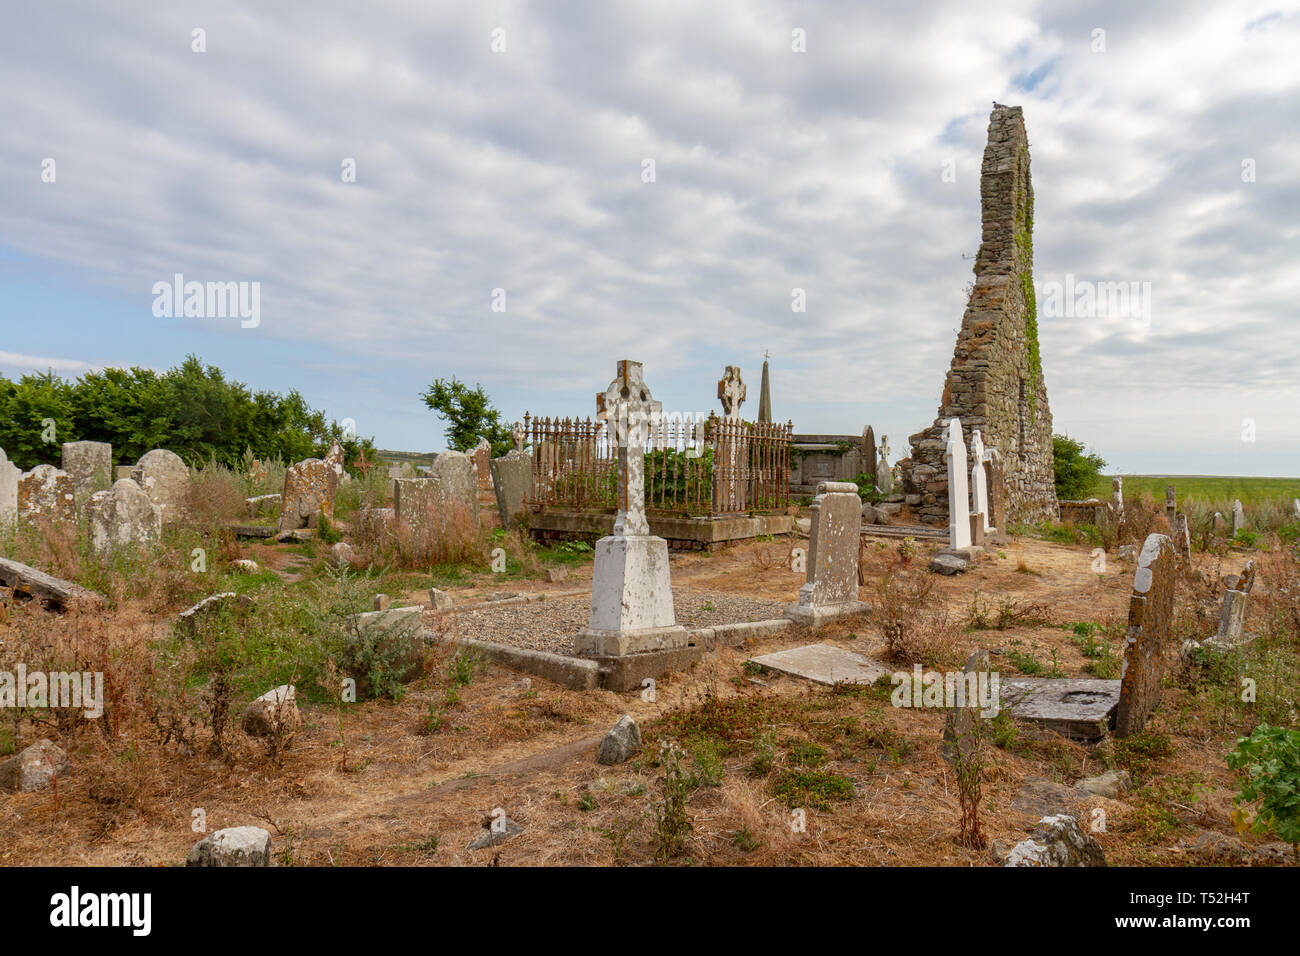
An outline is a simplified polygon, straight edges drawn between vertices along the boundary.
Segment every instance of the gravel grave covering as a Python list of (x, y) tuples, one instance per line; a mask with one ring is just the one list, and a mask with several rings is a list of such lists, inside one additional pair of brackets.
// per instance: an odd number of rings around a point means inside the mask
[[(490, 603), (459, 611), (456, 616), (456, 636), (572, 656), (574, 635), (588, 625), (590, 610), (589, 595), (548, 599), (524, 604), (492, 607)], [(690, 629), (781, 618), (783, 604), (711, 591), (688, 591), (675, 588), (673, 592), (677, 623)], [(451, 629), (451, 615), (445, 615), (439, 630)]]

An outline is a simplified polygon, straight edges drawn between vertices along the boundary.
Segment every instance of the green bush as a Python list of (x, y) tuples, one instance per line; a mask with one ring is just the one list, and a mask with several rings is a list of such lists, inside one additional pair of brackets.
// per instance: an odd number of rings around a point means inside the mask
[(1053, 435), (1053, 458), (1056, 494), (1059, 499), (1076, 500), (1088, 497), (1096, 484), (1101, 470), (1107, 463), (1097, 454), (1086, 454), (1084, 444), (1064, 435)]
[(1228, 767), (1245, 772), (1247, 777), (1235, 802), (1239, 804), (1258, 803), (1254, 820), (1247, 825), (1238, 812), (1234, 814), (1234, 823), (1243, 827), (1248, 825), (1258, 833), (1274, 832), (1282, 841), (1300, 848), (1300, 731), (1261, 723), (1249, 737), (1239, 738), (1236, 749), (1227, 755)]

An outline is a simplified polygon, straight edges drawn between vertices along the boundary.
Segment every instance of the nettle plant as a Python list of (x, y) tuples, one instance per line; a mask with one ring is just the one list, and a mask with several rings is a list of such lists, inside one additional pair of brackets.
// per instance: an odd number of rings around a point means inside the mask
[(1300, 731), (1261, 723), (1249, 737), (1239, 738), (1236, 749), (1227, 755), (1228, 766), (1235, 770), (1245, 770), (1247, 777), (1235, 802), (1239, 805), (1257, 804), (1253, 819), (1247, 820), (1239, 809), (1233, 812), (1233, 823), (1240, 829), (1250, 828), (1259, 833), (1273, 832), (1300, 855)]

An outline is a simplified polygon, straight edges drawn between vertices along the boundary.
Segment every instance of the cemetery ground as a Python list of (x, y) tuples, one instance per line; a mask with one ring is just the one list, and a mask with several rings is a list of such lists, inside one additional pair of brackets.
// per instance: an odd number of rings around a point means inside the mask
[[(1089, 822), (1111, 865), (1295, 865), (1291, 850), (1271, 835), (1237, 831), (1239, 778), (1224, 755), (1261, 721), (1295, 728), (1300, 687), (1300, 558), (1273, 529), (1250, 550), (1210, 539), (1178, 581), (1174, 643), (1213, 635), (1226, 575), (1254, 557), (1261, 577), (1246, 625), (1256, 640), (1233, 651), (1198, 650), (1169, 672), (1159, 703), (1142, 733), (1087, 746), (1002, 714), (986, 723), (980, 813), (989, 848), (959, 846), (960, 806), (953, 770), (942, 754), (943, 709), (892, 707), (891, 684), (825, 686), (757, 669), (750, 657), (817, 641), (860, 652), (894, 670), (959, 668), (971, 651), (987, 647), (1003, 674), (1118, 678), (1134, 568), (1116, 553), (1165, 522), (1157, 501), (1130, 497), (1127, 524), (1114, 530), (1055, 525), (1020, 530), (953, 578), (925, 570), (938, 542), (864, 535), (862, 599), (873, 613), (752, 639), (660, 679), (653, 693), (572, 690), (456, 650), (453, 638), (468, 636), (563, 652), (585, 615), (593, 570), (588, 543), (534, 544), (524, 531), (496, 529), (488, 496), (481, 497), (484, 532), (368, 555), (361, 544), (350, 566), (331, 567), (331, 543), (355, 536), (361, 507), (382, 504), (388, 480), (377, 471), (340, 487), (334, 521), (285, 544), (234, 535), (246, 498), (274, 488), (283, 476), (266, 475), (255, 488), (231, 475), (199, 471), (186, 515), (146, 551), (93, 562), (75, 528), (50, 525), (6, 541), (4, 554), (100, 592), (105, 602), (47, 611), (34, 601), (7, 601), (0, 630), (6, 660), (106, 673), (105, 714), (96, 721), (60, 709), (6, 714), (0, 726), (0, 757), (47, 737), (68, 751), (72, 767), (45, 790), (0, 794), (0, 864), (177, 866), (205, 829), (255, 825), (271, 831), (275, 865), (993, 865), (1045, 815), (1066, 810)], [(791, 569), (791, 550), (808, 544), (796, 535), (672, 555), (672, 581), (679, 622), (689, 627), (779, 617), (805, 578)], [(377, 697), (339, 701), (336, 632), (348, 615), (370, 610), (378, 593), (394, 607), (420, 605), (429, 647), (413, 679), (404, 682), (380, 652), (359, 663)], [(284, 682), (295, 684), (303, 722), (298, 730), (256, 738), (242, 732), (239, 716), (251, 699)], [(595, 762), (600, 740), (623, 713), (639, 722), (642, 751), (614, 767)], [(229, 590), (255, 599), (184, 634), (176, 614), (208, 595)], [(468, 850), (498, 808), (522, 829), (497, 845)], [(1113, 770), (1128, 773), (1132, 786), (1093, 795), (1075, 785)], [(452, 597), (451, 611), (431, 608), (431, 586)], [(1241, 676), (1258, 683), (1256, 703), (1241, 701)], [(501, 547), (506, 570), (490, 570), (490, 553)]]

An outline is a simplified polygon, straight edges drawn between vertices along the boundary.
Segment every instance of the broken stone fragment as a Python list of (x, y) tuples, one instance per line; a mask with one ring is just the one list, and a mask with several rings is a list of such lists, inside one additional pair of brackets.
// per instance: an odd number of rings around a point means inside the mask
[(549, 568), (547, 571), (547, 579), (549, 583), (560, 583), (566, 580), (568, 573), (566, 568)]
[(522, 832), (524, 827), (507, 817), (495, 818), (484, 824), (486, 832), (475, 838), (466, 848), (471, 851), (498, 845)]
[(350, 566), (355, 558), (355, 554), (353, 548), (345, 542), (336, 542), (331, 548), (329, 562), (332, 567), (339, 568)]
[(939, 551), (929, 564), (929, 571), (950, 576), (963, 573), (968, 569), (970, 563), (968, 559), (961, 555), (945, 551)]
[(453, 604), (453, 600), (450, 595), (436, 588), (429, 588), (429, 595), (431, 607), (437, 610), (446, 610), (451, 608)]
[(243, 731), (249, 735), (261, 737), (280, 736), (296, 732), (301, 725), (301, 719), (296, 703), (295, 687), (291, 683), (276, 687), (255, 699), (245, 709), (241, 724)]
[(66, 752), (48, 740), (43, 739), (32, 744), (16, 755), (0, 763), (0, 791), (13, 792), (32, 792), (48, 786), (57, 777), (65, 777), (71, 771), (71, 762)]
[(1097, 841), (1082, 832), (1073, 816), (1062, 814), (1043, 818), (1028, 839), (1016, 845), (1009, 853), (1004, 865), (1010, 867), (1030, 866), (1051, 867), (1107, 866), (1103, 850)]
[(1083, 779), (1075, 784), (1076, 789), (1094, 795), (1113, 799), (1121, 792), (1129, 789), (1132, 785), (1130, 776), (1127, 771), (1109, 771), (1100, 775)]
[(216, 831), (194, 845), (187, 855), (186, 867), (266, 867), (270, 865), (271, 838), (269, 832), (259, 827), (243, 826)]
[(597, 758), (598, 763), (612, 766), (623, 762), (642, 749), (642, 740), (639, 727), (631, 715), (623, 714), (611, 730), (606, 734), (601, 743)]

